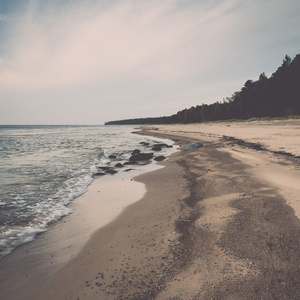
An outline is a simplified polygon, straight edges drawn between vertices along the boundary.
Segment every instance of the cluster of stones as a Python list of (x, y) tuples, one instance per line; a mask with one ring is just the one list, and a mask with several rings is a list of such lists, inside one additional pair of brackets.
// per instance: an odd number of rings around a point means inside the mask
[[(150, 146), (150, 144), (146, 142), (141, 142), (140, 144), (146, 147), (151, 147), (152, 152), (143, 153), (138, 149), (133, 150), (130, 157), (128, 162), (122, 163), (118, 163), (113, 167), (105, 166), (101, 166), (97, 167), (98, 171), (92, 175), (95, 176), (102, 176), (108, 174), (112, 175), (118, 172), (116, 169), (124, 168), (124, 167), (132, 165), (144, 164), (148, 163), (153, 159), (156, 161), (162, 161), (167, 158), (164, 155), (154, 156), (154, 152), (158, 152), (162, 150), (162, 148), (169, 148), (173, 147), (172, 145), (168, 145), (163, 143), (157, 144)], [(111, 155), (108, 157), (112, 160), (117, 159), (117, 155)], [(128, 168), (123, 171), (126, 172), (133, 170), (134, 169)]]

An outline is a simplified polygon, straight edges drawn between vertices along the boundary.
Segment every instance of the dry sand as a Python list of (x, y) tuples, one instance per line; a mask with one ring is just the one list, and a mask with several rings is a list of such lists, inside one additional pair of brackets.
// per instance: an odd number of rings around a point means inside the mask
[(186, 125), (163, 125), (145, 128), (144, 134), (173, 138), (180, 145), (200, 140), (205, 144), (203, 148), (177, 152), (164, 164), (165, 168), (139, 176), (135, 180), (146, 184), (147, 191), (143, 199), (127, 207), (119, 217), (95, 233), (79, 254), (59, 271), (35, 299), (222, 299), (300, 299), (300, 158), (299, 121), (277, 121), (275, 122), (221, 123)]

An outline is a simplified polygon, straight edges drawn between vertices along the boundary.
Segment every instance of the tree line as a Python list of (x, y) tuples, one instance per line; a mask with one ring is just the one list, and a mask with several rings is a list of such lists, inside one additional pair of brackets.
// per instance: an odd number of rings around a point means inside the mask
[(212, 121), (236, 119), (244, 119), (270, 117), (287, 117), (295, 115), (300, 115), (300, 53), (293, 60), (286, 55), (281, 66), (268, 78), (263, 72), (257, 81), (247, 80), (241, 90), (234, 93), (232, 96), (209, 105), (205, 104), (194, 106), (190, 108), (182, 110), (171, 116), (131, 119), (106, 122), (105, 125), (146, 124), (161, 124), (184, 123), (198, 123)]

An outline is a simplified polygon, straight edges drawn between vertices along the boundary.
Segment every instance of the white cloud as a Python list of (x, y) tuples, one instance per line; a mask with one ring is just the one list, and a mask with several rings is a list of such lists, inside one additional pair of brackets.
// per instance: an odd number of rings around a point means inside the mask
[[(78, 6), (62, 14), (56, 15), (56, 10), (51, 10), (49, 15), (36, 16), (38, 9), (33, 3), (25, 15), (15, 24), (14, 35), (14, 40), (10, 46), (10, 58), (7, 65), (2, 66), (0, 81), (8, 87), (17, 84), (21, 88), (27, 89), (63, 86), (98, 80), (107, 80), (130, 75), (152, 77), (156, 79), (166, 80), (183, 77), (197, 71), (200, 66), (208, 63), (207, 58), (219, 48), (225, 45), (227, 38), (217, 37), (220, 33), (230, 27), (231, 20), (224, 17), (224, 13), (233, 1), (229, 1), (208, 12), (191, 8), (183, 11), (176, 10), (176, 1), (142, 3), (134, 1), (127, 1), (106, 10), (95, 13), (94, 8), (82, 7)], [(224, 24), (220, 28), (219, 17)], [(194, 66), (197, 58), (197, 62), (198, 66)]]

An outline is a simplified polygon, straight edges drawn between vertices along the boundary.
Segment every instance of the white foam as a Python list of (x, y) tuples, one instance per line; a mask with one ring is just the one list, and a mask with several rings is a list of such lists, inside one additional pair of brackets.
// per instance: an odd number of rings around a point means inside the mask
[(28, 226), (13, 226), (3, 233), (0, 234), (0, 248), (3, 249), (0, 253), (0, 259), (4, 256), (10, 253), (13, 249), (22, 244), (33, 241), (38, 233), (45, 231), (45, 229), (39, 227), (33, 226), (34, 227)]

